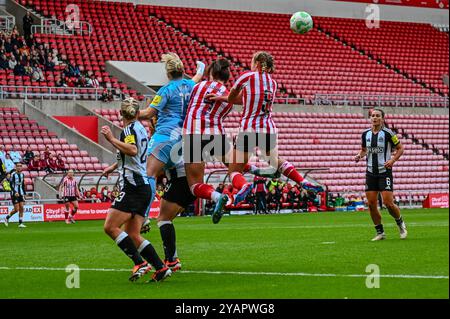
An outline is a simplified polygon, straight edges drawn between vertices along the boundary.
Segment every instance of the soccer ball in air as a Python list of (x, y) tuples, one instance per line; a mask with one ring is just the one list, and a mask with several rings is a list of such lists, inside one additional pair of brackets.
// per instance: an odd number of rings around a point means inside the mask
[(313, 27), (313, 20), (310, 14), (306, 12), (301, 11), (293, 14), (290, 20), (290, 27), (292, 31), (298, 34), (304, 34), (311, 30)]

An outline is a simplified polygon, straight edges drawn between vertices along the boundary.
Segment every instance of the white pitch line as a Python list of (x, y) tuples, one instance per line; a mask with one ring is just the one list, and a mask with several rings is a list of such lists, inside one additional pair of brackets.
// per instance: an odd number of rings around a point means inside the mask
[[(342, 277), (365, 278), (370, 274), (325, 274), (303, 273), (262, 272), (250, 272), (228, 271), (219, 271), (197, 270), (182, 270), (178, 273), (201, 274), (224, 275), (247, 275), (256, 276), (260, 275), (267, 276), (290, 276), (313, 277)], [(381, 274), (379, 278), (389, 278), (412, 279), (449, 279), (449, 276), (427, 275), (390, 274)], [(4, 267), (0, 266), (0, 270), (23, 270), (58, 271), (65, 271), (67, 268), (53, 267)], [(118, 269), (96, 268), (80, 268), (80, 271), (109, 272), (130, 272), (130, 269)]]

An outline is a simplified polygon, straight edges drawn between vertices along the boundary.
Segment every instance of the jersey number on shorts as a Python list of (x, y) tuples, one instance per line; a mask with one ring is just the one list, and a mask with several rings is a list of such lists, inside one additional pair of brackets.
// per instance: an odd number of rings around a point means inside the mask
[(121, 202), (124, 196), (125, 196), (125, 192), (120, 192), (119, 196), (115, 199), (113, 204), (116, 202)]

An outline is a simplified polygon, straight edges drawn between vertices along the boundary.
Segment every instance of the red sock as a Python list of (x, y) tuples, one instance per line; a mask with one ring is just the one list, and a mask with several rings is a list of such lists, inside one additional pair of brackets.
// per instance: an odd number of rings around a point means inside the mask
[(244, 178), (242, 174), (237, 172), (234, 172), (230, 174), (230, 177), (233, 187), (239, 190), (241, 190), (243, 186), (247, 184), (247, 180)]
[(69, 211), (65, 210), (64, 213), (66, 221), (67, 220), (69, 215)]
[(212, 200), (211, 194), (212, 196), (212, 194), (215, 190), (212, 186), (208, 184), (198, 183), (199, 184), (195, 184), (191, 187), (191, 191), (194, 196), (205, 199)]
[(290, 163), (286, 161), (281, 165), (280, 169), (283, 175), (287, 177), (292, 180), (298, 184), (300, 184), (304, 179), (296, 170), (294, 166)]
[(77, 210), (73, 209), (71, 213), (72, 218), (77, 212)]

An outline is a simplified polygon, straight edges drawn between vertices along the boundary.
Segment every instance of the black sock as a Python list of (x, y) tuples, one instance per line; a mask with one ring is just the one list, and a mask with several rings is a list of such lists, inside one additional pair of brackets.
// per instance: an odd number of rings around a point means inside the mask
[(133, 261), (135, 265), (139, 265), (143, 263), (144, 261), (139, 253), (132, 240), (128, 235), (127, 233), (123, 232), (122, 232), (115, 240), (117, 244), (128, 257)]
[(375, 227), (377, 234), (381, 234), (384, 233), (384, 229), (382, 224), (378, 224), (380, 225), (376, 225)]
[(160, 270), (164, 267), (164, 263), (161, 260), (153, 246), (149, 241), (145, 240), (141, 245), (139, 248), (139, 252), (151, 265), (155, 267), (156, 270)]
[(23, 222), (23, 220), (21, 219), (19, 219), (19, 224), (22, 224)]
[(9, 215), (7, 215), (6, 218), (8, 220), (12, 217)]
[(176, 238), (174, 225), (170, 222), (171, 223), (164, 224), (159, 227), (162, 241), (163, 241), (163, 245), (165, 254), (165, 259), (169, 261), (169, 262), (173, 262), (176, 254)]
[(395, 219), (396, 223), (396, 224), (400, 226), (403, 222), (403, 219), (401, 215), (399, 218), (400, 219)]

